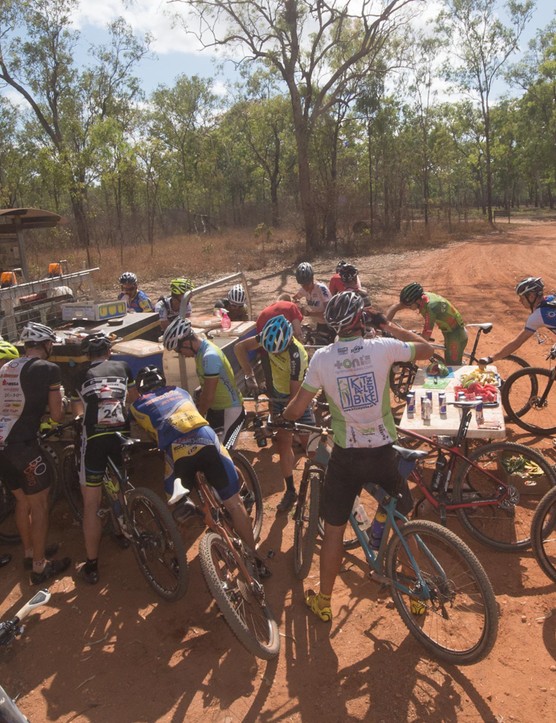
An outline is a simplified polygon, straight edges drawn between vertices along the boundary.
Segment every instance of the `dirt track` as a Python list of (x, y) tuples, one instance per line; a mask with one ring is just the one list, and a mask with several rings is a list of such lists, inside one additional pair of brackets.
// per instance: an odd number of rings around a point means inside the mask
[[(174, 604), (158, 602), (143, 581), (131, 554), (104, 540), (101, 552), (101, 583), (93, 589), (74, 582), (71, 574), (52, 584), (52, 605), (30, 620), (24, 637), (2, 656), (1, 682), (12, 695), (21, 694), (20, 707), (31, 720), (110, 722), (207, 720), (212, 722), (267, 721), (341, 722), (348, 721), (529, 721), (552, 720), (556, 709), (556, 590), (537, 567), (530, 554), (519, 556), (490, 552), (462, 535), (478, 554), (492, 580), (501, 610), (499, 638), (489, 659), (473, 667), (457, 669), (428, 659), (389, 604), (389, 597), (368, 580), (360, 552), (349, 553), (334, 599), (335, 617), (331, 627), (308, 618), (303, 605), (303, 585), (292, 576), (291, 520), (273, 512), (281, 494), (280, 471), (270, 450), (259, 451), (247, 437), (239, 442), (254, 462), (263, 486), (266, 513), (262, 550), (274, 550), (273, 577), (265, 585), (282, 634), (282, 650), (278, 660), (267, 664), (251, 657), (235, 640), (211, 599), (203, 581), (196, 555), (200, 526), (189, 532), (190, 587), (184, 600)], [(375, 305), (385, 308), (394, 301), (402, 285), (414, 279), (454, 301), (467, 321), (493, 321), (497, 324), (481, 350), (488, 354), (521, 329), (524, 314), (512, 291), (516, 281), (527, 274), (543, 275), (549, 287), (556, 287), (556, 279), (550, 275), (556, 251), (556, 223), (501, 226), (501, 232), (434, 250), (398, 253), (356, 260)], [(21, 551), (14, 550), (14, 561), (0, 572), (1, 614), (11, 612), (32, 592), (21, 568)], [(81, 533), (61, 510), (49, 538), (63, 541), (63, 553), (82, 560)], [(270, 269), (252, 286), (260, 308), (280, 290), (296, 288), (293, 279)], [(522, 355), (532, 363), (544, 359), (545, 348), (530, 340)], [(330, 262), (314, 265), (321, 279), (330, 278)], [(315, 586), (319, 577), (316, 563), (305, 586)], [(554, 460), (550, 439), (541, 444)], [(529, 439), (520, 433), (513, 438), (528, 443)]]

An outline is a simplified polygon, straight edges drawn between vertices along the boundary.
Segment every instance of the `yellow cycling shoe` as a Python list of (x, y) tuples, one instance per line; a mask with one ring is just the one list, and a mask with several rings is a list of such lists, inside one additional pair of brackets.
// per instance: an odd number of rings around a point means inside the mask
[(309, 593), (305, 599), (306, 604), (315, 615), (321, 620), (325, 622), (330, 622), (332, 619), (332, 613), (330, 603), (330, 596), (323, 596), (319, 593)]
[(418, 599), (410, 596), (410, 610), (413, 615), (420, 616), (425, 614), (427, 610), (425, 603)]

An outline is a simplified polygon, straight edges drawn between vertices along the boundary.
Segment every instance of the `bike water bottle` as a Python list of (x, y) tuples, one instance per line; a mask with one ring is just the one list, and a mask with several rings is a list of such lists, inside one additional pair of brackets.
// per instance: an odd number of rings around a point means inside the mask
[(224, 330), (229, 330), (231, 327), (231, 322), (230, 318), (226, 309), (221, 309), (220, 313), (221, 321), (221, 328)]
[(387, 516), (383, 510), (379, 508), (377, 511), (373, 520), (368, 534), (371, 548), (375, 551), (379, 550), (382, 538), (384, 533)]
[(434, 472), (432, 477), (431, 486), (432, 490), (436, 492), (440, 489), (443, 479), (444, 475), (444, 471), (447, 465), (447, 459), (445, 455), (441, 452), (439, 452)]
[(371, 526), (371, 522), (364, 507), (361, 503), (359, 497), (356, 497), (353, 509), (354, 515), (358, 525), (361, 530), (367, 530)]

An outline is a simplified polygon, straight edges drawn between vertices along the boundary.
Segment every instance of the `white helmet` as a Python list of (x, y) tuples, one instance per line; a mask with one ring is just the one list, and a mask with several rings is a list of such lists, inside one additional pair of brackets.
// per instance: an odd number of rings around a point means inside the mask
[(240, 306), (245, 305), (246, 299), (246, 295), (243, 287), (240, 283), (232, 287), (229, 291), (227, 297), (230, 303)]
[(194, 333), (192, 329), (190, 320), (178, 316), (171, 322), (164, 332), (162, 341), (165, 348), (172, 351), (177, 351), (182, 340), (190, 338)]
[(22, 331), (20, 341), (25, 344), (34, 343), (39, 343), (48, 341), (55, 342), (60, 341), (51, 328), (40, 323), (34, 322), (28, 322)]

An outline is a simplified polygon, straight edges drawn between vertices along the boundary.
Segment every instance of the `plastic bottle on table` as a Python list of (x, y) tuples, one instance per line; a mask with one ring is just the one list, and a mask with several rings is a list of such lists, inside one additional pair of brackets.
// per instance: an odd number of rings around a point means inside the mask
[(221, 327), (224, 330), (229, 330), (231, 327), (231, 321), (227, 311), (225, 309), (221, 309), (220, 313)]
[(368, 534), (371, 548), (375, 551), (379, 550), (385, 527), (387, 516), (383, 510), (379, 509), (376, 513), (369, 530)]

